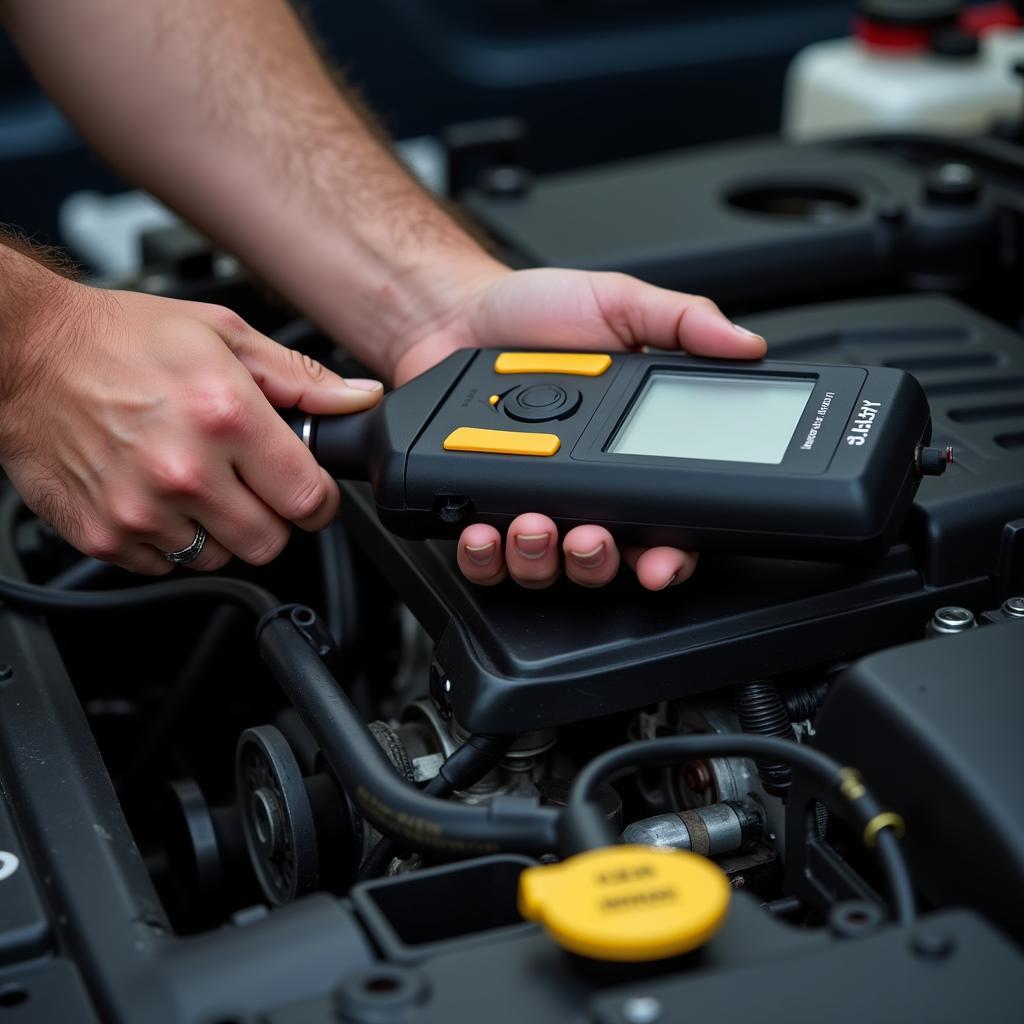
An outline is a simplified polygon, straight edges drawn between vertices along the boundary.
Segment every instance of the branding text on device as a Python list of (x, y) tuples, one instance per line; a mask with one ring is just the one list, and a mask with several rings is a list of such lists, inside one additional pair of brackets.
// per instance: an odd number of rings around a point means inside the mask
[(848, 434), (845, 439), (846, 443), (851, 446), (861, 446), (866, 442), (867, 436), (873, 424), (881, 403), (865, 400), (858, 411)]
[(825, 417), (835, 396), (834, 392), (828, 390), (825, 394), (806, 438), (804, 442), (801, 446), (801, 450), (811, 450), (814, 444)]

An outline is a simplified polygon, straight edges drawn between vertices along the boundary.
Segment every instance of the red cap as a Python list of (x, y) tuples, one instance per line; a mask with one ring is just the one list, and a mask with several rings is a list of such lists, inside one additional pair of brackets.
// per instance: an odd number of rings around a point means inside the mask
[(890, 52), (913, 52), (927, 49), (932, 29), (926, 26), (906, 26), (879, 22), (867, 17), (856, 17), (853, 23), (854, 35), (870, 48)]
[(996, 2), (966, 8), (960, 15), (959, 27), (963, 31), (973, 35), (978, 35), (991, 28), (998, 27), (1021, 27), (1024, 22), (1012, 3), (1004, 2)]

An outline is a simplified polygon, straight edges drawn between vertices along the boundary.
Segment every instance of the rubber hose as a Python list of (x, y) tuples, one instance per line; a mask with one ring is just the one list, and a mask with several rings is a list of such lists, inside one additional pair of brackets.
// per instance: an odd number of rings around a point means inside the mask
[[(787, 710), (774, 684), (767, 681), (753, 681), (740, 685), (734, 693), (734, 707), (743, 731), (752, 735), (772, 736), (793, 742), (793, 730)], [(768, 794), (784, 798), (791, 784), (791, 770), (788, 764), (781, 760), (760, 758), (755, 760), (763, 787)]]
[[(511, 736), (497, 737), (480, 734), (472, 736), (451, 754), (442, 765), (437, 775), (427, 783), (423, 790), (426, 795), (446, 800), (457, 790), (465, 789), (473, 785), (499, 764), (514, 740)], [(400, 844), (388, 837), (383, 837), (370, 852), (360, 869), (359, 875), (362, 880), (379, 876), (390, 861), (403, 852)]]
[[(638, 741), (608, 751), (589, 762), (575, 779), (559, 830), (560, 851), (564, 856), (615, 843), (615, 833), (594, 801), (600, 786), (641, 767), (674, 763), (684, 763), (697, 758), (718, 757), (746, 757), (785, 761), (800, 768), (843, 801), (848, 812), (846, 817), (863, 830), (882, 813), (882, 808), (862, 783), (850, 787), (850, 771), (823, 753), (805, 745), (772, 737), (737, 734), (725, 735), (694, 734), (684, 736)], [(892, 911), (901, 925), (911, 924), (916, 914), (914, 894), (905, 858), (890, 824), (878, 830), (874, 850), (887, 884)]]
[(314, 736), (333, 772), (364, 818), (383, 834), (396, 840), (405, 848), (436, 851), (455, 857), (510, 850), (539, 854), (556, 848), (559, 812), (515, 798), (497, 798), (486, 807), (444, 802), (424, 794), (398, 778), (382, 749), (366, 728), (353, 705), (319, 657), (300, 636), (291, 621), (278, 618), (268, 620), (259, 637), (261, 653), (282, 689)]

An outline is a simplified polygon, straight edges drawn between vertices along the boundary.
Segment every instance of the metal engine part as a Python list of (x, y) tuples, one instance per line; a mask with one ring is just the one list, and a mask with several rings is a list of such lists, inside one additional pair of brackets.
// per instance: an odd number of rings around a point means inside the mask
[(661, 814), (632, 823), (623, 830), (620, 838), (622, 842), (691, 851), (706, 856), (735, 852), (760, 835), (764, 822), (763, 813), (754, 805), (723, 802), (704, 806), (693, 810)]

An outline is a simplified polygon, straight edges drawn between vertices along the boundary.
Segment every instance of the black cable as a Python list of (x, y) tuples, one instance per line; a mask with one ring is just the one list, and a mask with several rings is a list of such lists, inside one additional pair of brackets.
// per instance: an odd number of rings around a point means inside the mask
[[(427, 784), (422, 791), (426, 795), (442, 799), (449, 799), (456, 790), (463, 790), (475, 784), (498, 765), (506, 754), (514, 739), (510, 736), (498, 737), (480, 734), (471, 736), (444, 761), (437, 774)], [(360, 869), (359, 876), (363, 880), (378, 877), (390, 861), (403, 853), (401, 844), (386, 836), (380, 839), (367, 856)]]
[(47, 584), (48, 587), (57, 589), (84, 590), (98, 583), (106, 576), (112, 573), (117, 568), (110, 563), (90, 558), (82, 558), (50, 579)]
[(251, 611), (258, 619), (280, 604), (270, 592), (247, 581), (221, 577), (173, 580), (122, 589), (82, 592), (56, 589), (0, 577), (0, 600), (12, 607), (44, 613), (131, 611), (146, 610), (169, 603), (194, 602), (229, 604)]
[(825, 789), (842, 797), (854, 820), (864, 832), (867, 843), (869, 830), (888, 888), (894, 917), (903, 925), (911, 923), (916, 913), (913, 889), (906, 863), (892, 830), (896, 823), (879, 817), (883, 811), (855, 773), (819, 751), (801, 744), (776, 738), (743, 734), (715, 735), (700, 734), (640, 741), (615, 748), (597, 757), (586, 766), (574, 782), (560, 827), (560, 850), (564, 855), (611, 844), (616, 838), (613, 830), (593, 801), (599, 787), (628, 772), (648, 765), (687, 761), (700, 758), (733, 756), (783, 760), (803, 770), (821, 783)]
[(876, 851), (888, 881), (892, 906), (896, 920), (905, 925), (913, 922), (916, 915), (916, 901), (912, 884), (903, 853), (896, 835), (890, 828), (879, 832), (876, 839)]
[(347, 532), (339, 519), (335, 518), (327, 527), (318, 533), (317, 538), (323, 579), (325, 618), (327, 629), (342, 654), (350, 650), (358, 630), (358, 608), (354, 585), (354, 567)]
[(294, 707), (312, 733), (336, 777), (366, 820), (384, 835), (394, 838), (406, 849), (435, 851), (452, 857), (510, 850), (532, 853), (550, 852), (557, 844), (558, 811), (521, 798), (497, 797), (486, 806), (444, 802), (424, 794), (398, 777), (384, 753), (331, 673), (307, 643), (296, 643), (296, 626), (290, 619), (274, 618), (266, 622), (259, 637), (261, 654)]

